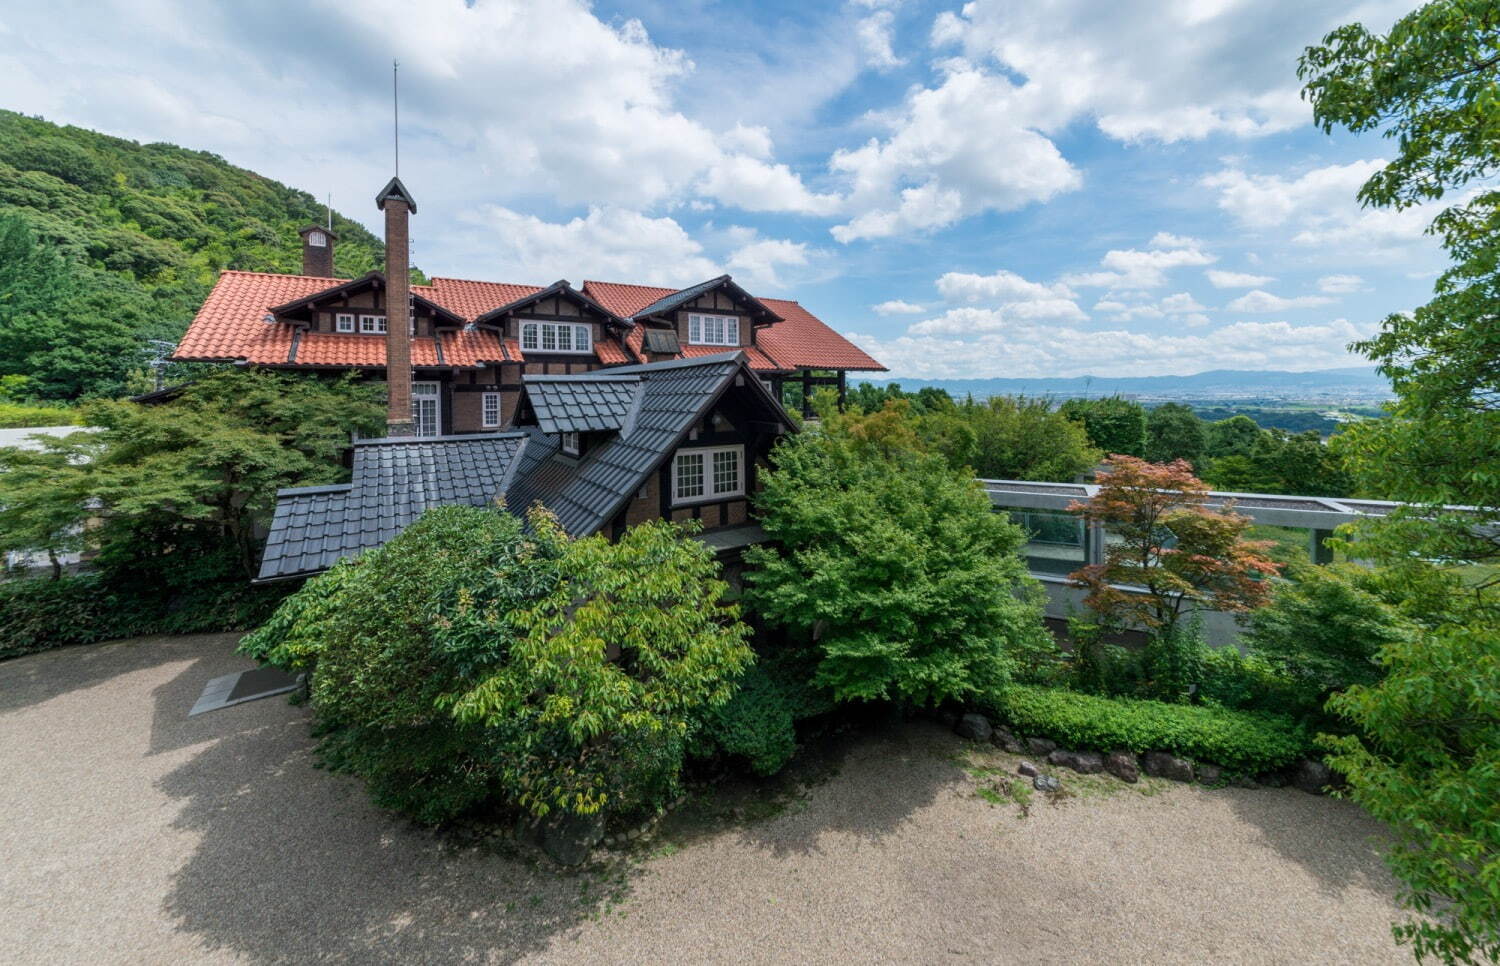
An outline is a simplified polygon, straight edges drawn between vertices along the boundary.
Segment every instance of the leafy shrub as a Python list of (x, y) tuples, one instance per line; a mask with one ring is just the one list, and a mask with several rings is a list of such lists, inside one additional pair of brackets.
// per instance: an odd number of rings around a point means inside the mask
[(751, 658), (733, 608), (720, 603), (725, 591), (710, 550), (671, 524), (655, 522), (631, 528), (614, 544), (598, 536), (571, 541), (546, 511), (533, 510), (525, 533), (518, 518), (491, 510), (457, 506), (432, 509), (391, 542), (311, 580), (261, 629), (242, 642), (244, 652), (290, 670), (310, 670), (312, 703), (324, 762), (362, 778), (376, 803), (436, 824), (482, 806), (500, 805), (542, 816), (551, 812), (628, 814), (653, 808), (675, 792), (691, 725), (732, 695), (734, 682)]
[(818, 657), (814, 681), (841, 701), (890, 700), (927, 705), (980, 693), (1001, 683), (1008, 675), (1007, 647), (1048, 634), (1041, 620), (1041, 591), (1018, 555), (1025, 534), (997, 512), (969, 474), (951, 469), (942, 458), (921, 451), (899, 401), (872, 415), (824, 411), (821, 428), (784, 439), (772, 454), (776, 467), (760, 476), (764, 486), (757, 499), (762, 524), (774, 542), (747, 550), (746, 601), (771, 624), (808, 636)]
[(1151, 634), (1143, 651), (1141, 662), (1146, 678), (1144, 696), (1175, 703), (1189, 702), (1203, 681), (1205, 670), (1205, 654), (1208, 648), (1203, 638), (1201, 618), (1195, 614), (1186, 621), (1163, 627)]
[(150, 634), (178, 634), (244, 630), (266, 621), (291, 588), (284, 586), (253, 587), (244, 580), (235, 561), (227, 555), (185, 553), (173, 566), (129, 572), (113, 568), (56, 579), (29, 578), (0, 582), (0, 660), (61, 647)]
[(782, 688), (759, 667), (752, 667), (741, 679), (739, 689), (727, 703), (708, 712), (703, 721), (703, 738), (711, 750), (746, 759), (753, 773), (764, 776), (776, 773), (793, 757), (797, 747), (793, 707)]
[(1050, 738), (1069, 747), (1105, 751), (1124, 749), (1138, 753), (1157, 749), (1224, 766), (1235, 771), (1249, 774), (1275, 769), (1289, 763), (1308, 750), (1306, 733), (1287, 718), (1219, 708), (1173, 705), (1155, 701), (1108, 698), (1055, 689), (1013, 685), (987, 698), (987, 709), (1022, 733)]
[(78, 414), (71, 410), (58, 406), (29, 405), (9, 402), (0, 397), (0, 428), (17, 428), (63, 426), (74, 425), (79, 422)]
[(1096, 621), (1080, 615), (1073, 615), (1068, 620), (1069, 636), (1072, 646), (1069, 658), (1068, 683), (1074, 689), (1088, 693), (1107, 696), (1116, 696), (1135, 693), (1141, 685), (1144, 674), (1139, 656), (1126, 648), (1104, 639), (1108, 629)]
[(1300, 719), (1317, 719), (1320, 725), (1324, 723), (1318, 702), (1302, 687), (1264, 659), (1254, 654), (1242, 654), (1236, 647), (1209, 648), (1202, 654), (1203, 672), (1198, 695), (1203, 703), (1231, 709), (1261, 711), (1288, 715)]
[(1320, 704), (1330, 694), (1353, 685), (1374, 685), (1384, 673), (1375, 658), (1382, 648), (1410, 639), (1415, 627), (1375, 593), (1380, 579), (1357, 567), (1306, 567), (1296, 573), (1294, 582), (1281, 582), (1271, 604), (1254, 615), (1244, 643), (1253, 651), (1308, 692), (1308, 703)]

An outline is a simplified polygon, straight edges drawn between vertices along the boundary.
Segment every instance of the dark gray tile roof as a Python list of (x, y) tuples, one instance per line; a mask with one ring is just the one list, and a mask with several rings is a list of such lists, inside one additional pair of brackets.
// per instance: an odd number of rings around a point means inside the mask
[(644, 307), (633, 314), (632, 319), (641, 319), (670, 311), (720, 286), (725, 286), (766, 318), (778, 322), (782, 318), (731, 280), (731, 276), (726, 274), (670, 294)]
[(637, 375), (618, 376), (599, 373), (576, 377), (554, 377), (536, 376), (526, 377), (527, 398), (542, 430), (547, 433), (621, 430), (641, 393), (642, 379)]
[(526, 436), (521, 433), (367, 440), (355, 443), (353, 481), (344, 485), (282, 489), (278, 499), (258, 579), (269, 580), (320, 572), (342, 558), (387, 542), (430, 507), (455, 504), (486, 505), (503, 493), (517, 465)]
[[(553, 512), (570, 535), (581, 536), (600, 530), (682, 440), (690, 428), (742, 371), (748, 373), (743, 352), (733, 351), (709, 356), (609, 369), (611, 375), (640, 376), (640, 388), (634, 416), (619, 432), (593, 442), (578, 461), (558, 456), (558, 437), (534, 429), (506, 500), (509, 509), (521, 513), (538, 501)], [(567, 380), (588, 381), (588, 376), (549, 377), (549, 383)], [(747, 374), (746, 385), (761, 386), (753, 374)], [(530, 393), (533, 377), (527, 376), (525, 392)], [(766, 397), (768, 409), (776, 404)]]

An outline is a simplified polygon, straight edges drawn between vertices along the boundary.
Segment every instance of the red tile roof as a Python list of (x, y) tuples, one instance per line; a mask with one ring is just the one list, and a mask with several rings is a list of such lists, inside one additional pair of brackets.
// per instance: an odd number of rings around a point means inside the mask
[(880, 363), (794, 301), (767, 298), (759, 300), (782, 317), (784, 321), (757, 329), (757, 342), (769, 355), (790, 368), (800, 368), (887, 371)]
[[(172, 356), (180, 360), (237, 360), (272, 365), (382, 367), (385, 362), (385, 341), (365, 335), (310, 332), (263, 321), (268, 309), (325, 290), (340, 281), (317, 277), (225, 270)], [(793, 301), (761, 299), (784, 320), (756, 329), (757, 345), (745, 347), (753, 370), (769, 372), (806, 368), (882, 370), (881, 365)], [(441, 331), (438, 342), (430, 338), (413, 340), (413, 365), (471, 367), (504, 361), (524, 362), (524, 355), (514, 339), (503, 340), (490, 328)], [(468, 320), (539, 291), (542, 287), (434, 277), (429, 285), (413, 285), (411, 291)], [(615, 315), (628, 316), (677, 290), (659, 287), (588, 281), (582, 290)], [(606, 365), (639, 362), (642, 328), (636, 325), (626, 336), (627, 351), (610, 339), (595, 343), (596, 357)], [(692, 357), (722, 352), (722, 347), (682, 346), (682, 356)]]

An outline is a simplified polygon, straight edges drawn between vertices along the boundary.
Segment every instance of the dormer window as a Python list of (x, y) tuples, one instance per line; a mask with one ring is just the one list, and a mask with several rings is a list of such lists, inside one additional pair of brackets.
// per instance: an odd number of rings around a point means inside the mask
[(351, 333), (355, 332), (355, 316), (351, 313), (336, 313), (335, 326), (337, 332), (342, 333)]
[(326, 247), (327, 243), (327, 235), (320, 231), (313, 231), (308, 233), (307, 240), (308, 245), (312, 247)]
[(383, 315), (364, 315), (360, 317), (360, 332), (366, 334), (385, 334), (387, 330), (386, 317)]
[(672, 471), (672, 492), (674, 505), (680, 505), (716, 501), (744, 495), (744, 446), (728, 446), (724, 447), (696, 448), (679, 450), (674, 457)]
[(688, 316), (688, 340), (690, 344), (709, 345), (738, 346), (740, 342), (739, 335), (739, 318), (734, 316), (704, 315), (695, 313)]
[(581, 447), (580, 434), (577, 432), (562, 432), (560, 439), (560, 444), (561, 452), (565, 455), (573, 457), (578, 457), (581, 452)]
[(584, 324), (531, 322), (521, 322), (521, 346), (524, 351), (551, 352), (576, 354), (593, 352), (591, 326)]

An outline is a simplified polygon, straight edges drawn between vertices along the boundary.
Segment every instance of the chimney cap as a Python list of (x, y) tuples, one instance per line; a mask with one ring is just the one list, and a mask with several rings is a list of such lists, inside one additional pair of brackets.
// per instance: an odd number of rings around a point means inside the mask
[(416, 203), (398, 177), (393, 177), (376, 197), (377, 208), (383, 211), (387, 200), (393, 199), (402, 201), (406, 203), (410, 212), (414, 214), (418, 211)]
[(338, 233), (322, 225), (312, 224), (298, 230), (298, 234), (305, 238), (310, 232), (321, 232), (334, 240), (338, 239)]

